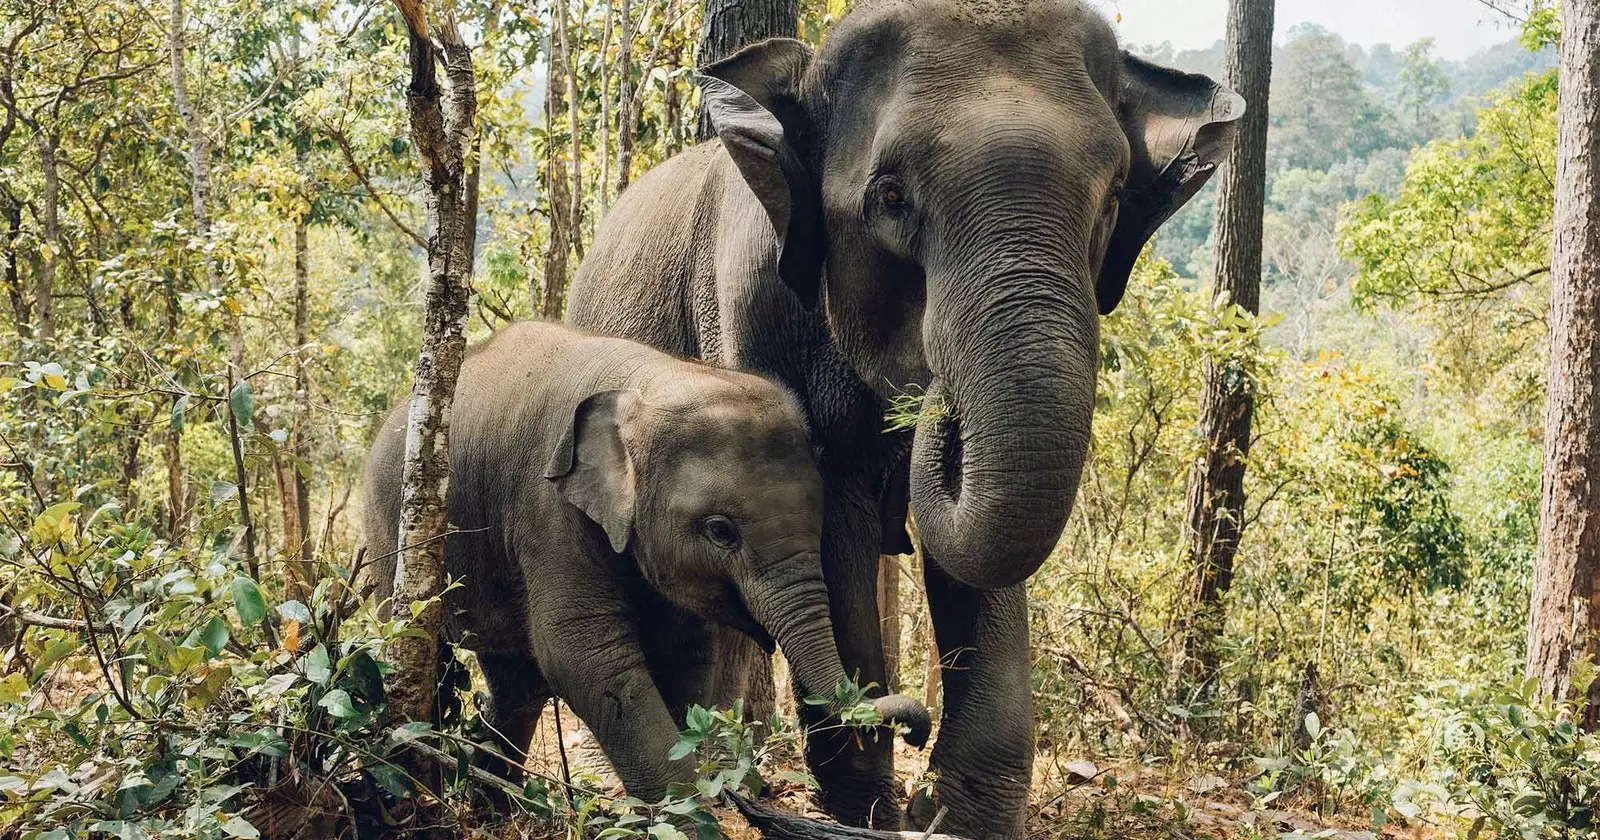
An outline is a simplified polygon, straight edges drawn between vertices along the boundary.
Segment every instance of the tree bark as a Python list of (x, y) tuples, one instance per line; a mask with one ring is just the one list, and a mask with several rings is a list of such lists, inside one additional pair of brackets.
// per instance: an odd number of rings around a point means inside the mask
[[(565, 165), (556, 143), (547, 143), (544, 167), (544, 192), (548, 207), (549, 230), (544, 256), (542, 296), (534, 295), (533, 308), (549, 320), (561, 319), (568, 278), (568, 255), (571, 239), (570, 233), (571, 191), (568, 182), (570, 171)], [(547, 96), (545, 104), (545, 126), (552, 134), (557, 119), (566, 113), (566, 86), (559, 82), (566, 77), (566, 57), (562, 39), (552, 32), (547, 51)]]
[(1600, 0), (1565, 0), (1560, 48), (1557, 160), (1552, 269), (1551, 349), (1545, 424), (1544, 468), (1539, 543), (1530, 615), (1527, 673), (1538, 680), (1545, 698), (1584, 700), (1587, 705), (1584, 724), (1594, 730), (1600, 711), (1600, 680), (1588, 687), (1587, 698), (1577, 698), (1573, 678), (1576, 663), (1595, 659), (1600, 635)]
[[(396, 0), (409, 31), (411, 74), (407, 97), (412, 137), (422, 169), (427, 243), (427, 284), (422, 341), (408, 414), (394, 599), (396, 613), (406, 615), (413, 604), (427, 605), (412, 619), (416, 632), (393, 640), (386, 653), (393, 668), (388, 708), (401, 720), (432, 722), (435, 707), (438, 634), (442, 619), (441, 595), (444, 581), (444, 535), (448, 524), (445, 503), (449, 478), (448, 440), (450, 411), (465, 346), (465, 332), (474, 248), (468, 196), (469, 151), (477, 106), (472, 57), (457, 28), (452, 8), (446, 6), (433, 33), (443, 53), (436, 54), (422, 0)], [(442, 90), (436, 75), (436, 60), (444, 65), (447, 85)]]
[(570, 205), (568, 231), (573, 252), (581, 263), (584, 253), (582, 238), (583, 207), (582, 144), (579, 121), (580, 100), (576, 76), (577, 72), (569, 17), (568, 0), (561, 0), (557, 3), (558, 15), (558, 30), (563, 56), (564, 77), (566, 84), (566, 107), (571, 153)]
[(23, 212), (22, 202), (5, 194), (6, 221), (5, 280), (8, 294), (13, 311), (14, 323), (17, 334), (22, 337), (32, 336), (31, 308), (23, 289), (19, 268), (19, 250), (17, 244), (21, 237)]
[[(183, 38), (185, 24), (183, 0), (170, 0), (168, 46), (171, 71), (174, 103), (185, 131), (188, 147), (187, 153), (190, 170), (192, 210), (195, 234), (203, 240), (209, 239), (211, 229), (210, 205), (211, 187), (209, 172), (210, 143), (187, 90)], [(209, 257), (206, 261), (208, 278), (214, 287), (215, 270)]]
[(611, 95), (612, 71), (608, 54), (615, 29), (614, 14), (608, 3), (604, 8), (606, 17), (599, 52), (599, 67), (600, 75), (598, 87), (601, 111), (599, 121), (599, 171), (596, 187), (600, 219), (609, 209), (609, 191), (611, 184), (611, 172), (612, 102)]
[[(1200, 422), (1206, 446), (1190, 475), (1187, 497), (1189, 558), (1195, 571), (1194, 609), (1185, 638), (1186, 671), (1201, 685), (1210, 680), (1217, 666), (1215, 643), (1225, 621), (1224, 597), (1232, 584), (1235, 557), (1243, 528), (1245, 467), (1250, 445), (1254, 378), (1245, 359), (1212, 359), (1207, 361)], [(1274, 0), (1231, 0), (1225, 47), (1225, 82), (1245, 98), (1247, 105), (1236, 143), (1220, 175), (1220, 192), (1216, 214), (1215, 272), (1212, 297), (1225, 306), (1237, 306), (1253, 314), (1259, 311), (1262, 252), (1266, 153)]]
[[(701, 67), (729, 56), (745, 46), (776, 37), (796, 38), (798, 34), (799, 0), (705, 0), (703, 8), (703, 26), (697, 62)], [(715, 136), (715, 132), (703, 107), (698, 112), (697, 140), (703, 142)]]
[(879, 611), (885, 668), (883, 690), (896, 693), (899, 689), (899, 672), (901, 653), (901, 625), (899, 589), (901, 570), (901, 555), (881, 555), (877, 583), (877, 603)]
[(620, 0), (619, 12), (622, 28), (618, 57), (619, 75), (617, 90), (616, 118), (617, 124), (616, 190), (618, 196), (630, 183), (630, 171), (632, 163), (635, 127), (633, 114), (634, 90), (632, 82), (632, 43), (637, 34), (635, 25), (632, 19), (632, 0)]
[(59, 205), (60, 184), (57, 157), (59, 138), (53, 131), (42, 131), (36, 135), (36, 144), (43, 181), (40, 212), (42, 241), (40, 269), (34, 282), (34, 310), (36, 318), (36, 335), (42, 341), (48, 343), (53, 339), (55, 327), (54, 305), (57, 268), (61, 251)]
[(310, 527), (310, 490), (300, 464), (309, 463), (310, 452), (307, 430), (309, 414), (309, 385), (305, 355), (309, 339), (309, 233), (307, 221), (302, 217), (296, 221), (294, 239), (294, 310), (293, 315), (294, 343), (293, 374), (295, 389), (289, 445), (292, 458), (284, 484), (285, 544), (289, 551), (292, 573), (290, 592), (306, 604), (315, 584)]

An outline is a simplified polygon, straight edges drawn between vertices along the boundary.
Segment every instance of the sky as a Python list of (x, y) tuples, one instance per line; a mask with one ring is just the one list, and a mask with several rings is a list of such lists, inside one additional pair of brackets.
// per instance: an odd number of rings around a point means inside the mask
[[(1293, 25), (1307, 21), (1319, 24), (1352, 42), (1368, 46), (1385, 41), (1398, 48), (1424, 37), (1437, 38), (1436, 57), (1458, 60), (1489, 46), (1511, 39), (1517, 33), (1505, 24), (1505, 19), (1473, 0), (1278, 0), (1275, 27), (1279, 39)], [(1120, 12), (1122, 19), (1118, 27), (1124, 42), (1141, 45), (1171, 41), (1176, 49), (1206, 48), (1224, 35), (1227, 0), (1091, 0), (1110, 16)]]

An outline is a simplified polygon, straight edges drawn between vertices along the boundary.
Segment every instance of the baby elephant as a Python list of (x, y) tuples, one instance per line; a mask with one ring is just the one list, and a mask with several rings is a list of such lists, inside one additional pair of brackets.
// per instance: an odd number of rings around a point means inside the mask
[[(799, 409), (790, 395), (763, 378), (682, 361), (627, 340), (584, 335), (556, 324), (516, 323), (468, 354), (462, 368), (452, 417), (447, 570), (464, 584), (446, 596), (446, 635), (476, 651), (491, 694), (490, 716), (509, 757), (526, 750), (540, 709), (552, 694), (565, 700), (591, 729), (630, 795), (654, 802), (671, 782), (693, 779), (692, 761), (667, 758), (681, 728), (674, 718), (688, 702), (705, 702), (704, 675), (716, 672), (705, 621), (736, 627), (767, 648), (782, 646), (802, 696), (830, 696), (846, 676), (837, 650), (820, 562), (822, 491)], [(377, 566), (379, 598), (392, 593), (406, 418), (404, 404), (391, 413), (368, 458), (365, 480), (367, 541)], [(930, 724), (926, 709), (912, 699), (895, 695), (874, 701), (887, 718), (909, 726), (908, 742), (925, 742)]]

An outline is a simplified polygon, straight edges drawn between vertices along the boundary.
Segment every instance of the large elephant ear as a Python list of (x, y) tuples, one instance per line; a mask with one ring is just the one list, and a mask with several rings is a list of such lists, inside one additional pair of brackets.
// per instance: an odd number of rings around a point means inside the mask
[(552, 453), (545, 473), (567, 500), (603, 529), (613, 550), (619, 554), (625, 550), (632, 530), (636, 495), (636, 472), (622, 432), (622, 423), (630, 414), (639, 397), (639, 391), (623, 389), (598, 392), (580, 402), (568, 427)]
[(739, 171), (764, 208), (779, 241), (779, 273), (808, 309), (815, 307), (820, 291), (823, 250), (819, 190), (807, 167), (807, 117), (800, 98), (801, 81), (813, 53), (802, 41), (777, 37), (746, 47), (732, 56), (699, 69), (702, 100), (711, 123)]
[(1117, 224), (1111, 238), (1097, 284), (1097, 296), (1101, 314), (1109, 314), (1120, 303), (1136, 259), (1157, 229), (1200, 190), (1231, 152), (1245, 105), (1242, 97), (1205, 76), (1164, 68), (1124, 52), (1118, 113), (1131, 148), (1132, 164), (1121, 200)]

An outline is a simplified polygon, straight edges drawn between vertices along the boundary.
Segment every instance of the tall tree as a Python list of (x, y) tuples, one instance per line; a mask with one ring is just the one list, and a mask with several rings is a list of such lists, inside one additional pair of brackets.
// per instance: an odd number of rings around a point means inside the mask
[[(745, 46), (772, 38), (781, 37), (796, 38), (798, 33), (799, 0), (704, 0), (702, 34), (697, 61), (703, 66), (727, 57)], [(716, 134), (703, 107), (699, 112), (697, 140), (703, 142)]]
[[(549, 139), (545, 146), (544, 175), (544, 193), (549, 221), (549, 231), (544, 252), (542, 298), (536, 294), (532, 302), (534, 309), (550, 320), (561, 318), (568, 278), (568, 256), (574, 225), (572, 217), (572, 188), (569, 178), (571, 171), (565, 163), (561, 144), (556, 142), (555, 128), (558, 120), (568, 113), (567, 85), (563, 82), (567, 77), (566, 38), (551, 32), (546, 49), (547, 75), (544, 121)], [(565, 15), (552, 10), (552, 26), (564, 26)]]
[[(1225, 619), (1222, 600), (1232, 582), (1234, 561), (1243, 527), (1245, 460), (1249, 452), (1253, 406), (1253, 378), (1246, 359), (1211, 359), (1207, 364), (1200, 412), (1205, 448), (1190, 475), (1188, 491), (1188, 538), (1191, 561), (1196, 572), (1194, 613), (1185, 644), (1192, 675), (1207, 680), (1215, 669), (1214, 642)], [(1262, 264), (1268, 110), (1275, 0), (1231, 0), (1225, 45), (1225, 82), (1246, 99), (1246, 112), (1238, 124), (1238, 139), (1221, 174), (1215, 228), (1213, 297), (1224, 305), (1237, 306), (1253, 314), (1259, 310)]]
[[(1538, 679), (1544, 696), (1565, 699), (1575, 694), (1574, 674), (1579, 661), (1595, 659), (1600, 638), (1600, 0), (1565, 0), (1561, 39), (1552, 274), (1551, 347), (1545, 422), (1544, 468), (1539, 543), (1530, 619), (1527, 673)], [(1588, 686), (1586, 724), (1593, 729), (1600, 720), (1600, 683)]]
[[(422, 171), (426, 225), (427, 277), (422, 344), (418, 357), (408, 417), (394, 600), (401, 615), (414, 603), (427, 606), (414, 616), (415, 632), (393, 640), (387, 652), (394, 673), (388, 706), (400, 719), (430, 722), (435, 708), (437, 639), (442, 620), (441, 596), (444, 580), (445, 501), (450, 474), (448, 444), (450, 410), (465, 346), (465, 332), (474, 249), (467, 180), (473, 165), (469, 158), (477, 107), (476, 84), (471, 52), (460, 35), (451, 5), (446, 4), (431, 32), (424, 0), (396, 0), (409, 32), (411, 74), (407, 97), (412, 139)], [(442, 88), (437, 75), (437, 63), (444, 65), (446, 86)]]

